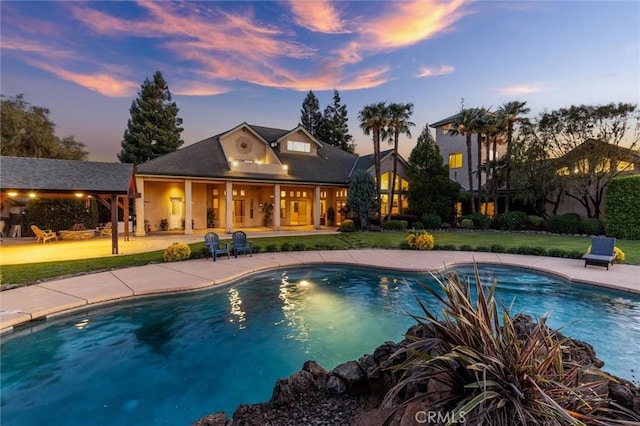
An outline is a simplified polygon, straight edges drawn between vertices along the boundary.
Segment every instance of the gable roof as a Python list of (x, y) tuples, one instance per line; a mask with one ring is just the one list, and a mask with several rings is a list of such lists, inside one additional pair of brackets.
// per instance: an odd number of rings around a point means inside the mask
[(457, 113), (453, 115), (429, 125), (429, 127), (434, 128), (436, 128), (444, 125), (447, 124), (455, 122), (459, 114), (460, 113)]
[(109, 163), (41, 158), (11, 157), (1, 156), (0, 161), (0, 186), (2, 190), (35, 191), (46, 193), (72, 193), (81, 191), (93, 194), (129, 194), (130, 187), (135, 184), (134, 179), (134, 165), (126, 163)]
[[(220, 138), (229, 132), (227, 131), (173, 152), (140, 164), (137, 169), (138, 175), (147, 175), (214, 178), (241, 180), (283, 181), (334, 184), (348, 184), (350, 177), (350, 173), (358, 157), (354, 155), (312, 138), (318, 146), (318, 156), (282, 152), (274, 148), (273, 152), (281, 163), (288, 166), (288, 175), (267, 175), (256, 173), (232, 172), (220, 143)], [(271, 146), (287, 135), (300, 129), (300, 125), (292, 130), (279, 129), (253, 125), (244, 123), (234, 129), (245, 125)]]

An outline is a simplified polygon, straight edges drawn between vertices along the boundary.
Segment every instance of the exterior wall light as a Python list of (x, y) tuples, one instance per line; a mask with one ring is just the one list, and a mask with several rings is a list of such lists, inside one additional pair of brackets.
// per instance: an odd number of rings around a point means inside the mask
[(8, 191), (8, 196), (12, 197), (16, 197), (18, 194), (17, 192), (13, 191), (9, 192)]

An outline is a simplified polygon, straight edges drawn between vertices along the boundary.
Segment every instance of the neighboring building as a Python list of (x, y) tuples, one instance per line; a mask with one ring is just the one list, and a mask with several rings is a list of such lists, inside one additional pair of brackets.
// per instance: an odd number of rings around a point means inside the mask
[[(435, 129), (435, 141), (439, 148), (444, 161), (448, 165), (449, 169), (450, 178), (460, 184), (464, 190), (469, 191), (468, 161), (472, 162), (473, 191), (478, 192), (478, 180), (477, 176), (478, 170), (478, 153), (477, 134), (474, 133), (471, 138), (471, 159), (467, 158), (466, 134), (461, 133), (453, 135), (449, 133), (453, 126), (459, 114), (456, 114), (431, 124), (430, 127)], [(506, 144), (498, 144), (496, 153), (495, 154), (489, 146), (489, 152), (487, 153), (487, 147), (484, 141), (486, 136), (482, 136), (483, 143), (480, 151), (481, 163), (485, 163), (487, 158), (487, 154), (489, 159), (500, 158), (506, 154)], [(487, 210), (491, 216), (496, 210), (491, 201), (487, 206)], [(481, 176), (481, 185), (483, 188), (486, 183), (486, 178), (483, 173)], [(479, 211), (485, 212), (485, 206), (482, 204)], [(460, 211), (460, 205), (457, 210)]]
[[(373, 155), (358, 157), (317, 140), (302, 125), (290, 130), (276, 129), (242, 123), (235, 128), (139, 165), (136, 170), (137, 188), (141, 196), (136, 202), (137, 222), (146, 226), (137, 228), (137, 235), (143, 235), (148, 224), (152, 230), (166, 229), (183, 229), (186, 234), (192, 233), (192, 229), (224, 228), (227, 233), (234, 229), (268, 225), (278, 230), (283, 226), (312, 226), (317, 229), (324, 225), (339, 225), (344, 218), (342, 213), (347, 201), (347, 190), (353, 173), (361, 168), (373, 174)], [(393, 170), (393, 156), (383, 152), (381, 159), (383, 180), (382, 187), (388, 187), (388, 172)], [(406, 189), (406, 161), (399, 161), (400, 187)], [(396, 209), (400, 213), (406, 206), (406, 196), (397, 190)], [(215, 220), (211, 224), (209, 212), (213, 213)]]

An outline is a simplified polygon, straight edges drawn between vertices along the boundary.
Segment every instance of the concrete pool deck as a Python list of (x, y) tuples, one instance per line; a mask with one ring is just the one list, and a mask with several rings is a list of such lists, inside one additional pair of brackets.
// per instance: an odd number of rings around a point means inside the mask
[(585, 267), (582, 260), (493, 253), (450, 251), (422, 251), (379, 249), (352, 249), (344, 250), (262, 253), (230, 259), (223, 257), (214, 262), (211, 258), (169, 263), (152, 264), (53, 280), (0, 292), (0, 333), (11, 332), (15, 326), (95, 305), (138, 297), (175, 292), (199, 290), (224, 284), (253, 273), (275, 268), (322, 264), (350, 265), (408, 271), (436, 271), (455, 265), (477, 262), (526, 268), (558, 275), (574, 282), (590, 284), (640, 294), (640, 265), (612, 265), (609, 270), (601, 267)]

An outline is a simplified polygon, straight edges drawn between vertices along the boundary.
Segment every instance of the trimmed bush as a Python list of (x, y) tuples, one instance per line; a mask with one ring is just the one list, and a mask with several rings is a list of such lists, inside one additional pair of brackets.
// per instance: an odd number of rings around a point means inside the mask
[(413, 228), (420, 230), (424, 229), (424, 225), (421, 221), (417, 221), (413, 223)]
[(292, 248), (294, 252), (295, 251), (305, 251), (306, 249), (305, 245), (302, 243), (295, 243)]
[(343, 221), (339, 229), (341, 232), (355, 232), (356, 230), (355, 224), (353, 220), (349, 219), (347, 219)]
[(497, 220), (498, 229), (502, 230), (506, 230), (510, 231), (523, 229), (527, 226), (528, 222), (528, 217), (526, 213), (519, 211), (514, 211), (510, 212), (506, 212), (498, 215)]
[(550, 217), (547, 221), (547, 225), (550, 232), (554, 233), (563, 234), (577, 234), (581, 233), (581, 225), (582, 221), (580, 216), (575, 213), (567, 213), (567, 214), (555, 216)]
[(461, 251), (473, 251), (473, 250), (472, 246), (465, 244), (463, 245), (461, 245), (459, 249)]
[(492, 220), (490, 216), (479, 213), (472, 213), (462, 217), (462, 219), (470, 219), (473, 223), (473, 227), (480, 230), (487, 229), (490, 227)]
[(280, 251), (280, 247), (278, 245), (274, 244), (268, 244), (265, 249), (266, 252), (278, 252)]
[(384, 230), (402, 231), (407, 229), (408, 223), (406, 220), (397, 220), (393, 219), (388, 221), (384, 222), (382, 226)]
[(191, 254), (191, 249), (187, 244), (181, 243), (175, 243), (170, 246), (166, 248), (163, 254), (163, 262), (169, 262), (182, 261), (190, 258)]
[(604, 231), (604, 227), (603, 223), (599, 219), (593, 218), (586, 218), (582, 220), (581, 226), (584, 233), (591, 235), (602, 235)]
[(505, 253), (506, 251), (505, 247), (501, 245), (497, 244), (495, 244), (490, 247), (490, 251), (496, 253)]
[(283, 243), (280, 248), (280, 251), (284, 252), (288, 252), (292, 251), (292, 247), (293, 248), (291, 244), (287, 242), (288, 243)]
[(434, 248), (435, 241), (432, 235), (425, 231), (409, 232), (406, 239), (408, 245), (410, 249), (419, 250), (430, 250)]
[(606, 200), (605, 204), (606, 220), (605, 229), (608, 236), (624, 239), (640, 239), (640, 175), (620, 177), (612, 180), (609, 184), (606, 191)]
[(527, 217), (528, 221), (528, 222), (527, 226), (532, 229), (540, 229), (542, 228), (544, 224), (544, 220), (542, 217), (534, 215), (530, 215)]
[(466, 218), (461, 220), (461, 227), (465, 229), (473, 229), (474, 225), (473, 221), (470, 219), (469, 219)]
[(426, 214), (422, 215), (421, 219), (426, 229), (439, 229), (442, 225), (442, 221), (439, 215), (428, 213), (430, 214)]

